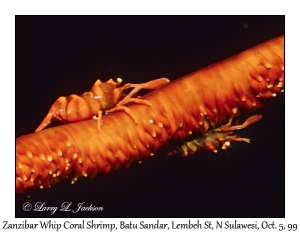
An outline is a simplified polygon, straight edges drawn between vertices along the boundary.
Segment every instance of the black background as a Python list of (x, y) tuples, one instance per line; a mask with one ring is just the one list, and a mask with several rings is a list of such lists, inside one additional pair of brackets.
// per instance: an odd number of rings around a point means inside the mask
[[(110, 78), (122, 77), (125, 82), (140, 83), (164, 76), (173, 80), (244, 50), (254, 45), (284, 34), (284, 16), (55, 16), (16, 16), (16, 137), (33, 132), (45, 116), (53, 102), (60, 96), (67, 96), (71, 94), (80, 94), (90, 89), (96, 79), (106, 81)], [(73, 186), (67, 179), (47, 190), (32, 190), (20, 195), (16, 195), (16, 217), (199, 217), (285, 217), (284, 148), (284, 93), (277, 97), (267, 101), (264, 108), (254, 112), (263, 114), (263, 119), (238, 134), (252, 139), (252, 144), (236, 143), (226, 151), (221, 151), (217, 154), (201, 151), (195, 155), (184, 158), (180, 156), (166, 157), (163, 149), (158, 156), (144, 160), (142, 164), (134, 164), (128, 169), (123, 168), (107, 175), (99, 175), (93, 179), (82, 178)], [(25, 201), (36, 202), (46, 202), (45, 206), (59, 206), (64, 202), (72, 202), (72, 209), (80, 202), (85, 202), (85, 206), (104, 206), (104, 212), (81, 212), (76, 214), (68, 212), (57, 212), (53, 215), (45, 212), (24, 212), (21, 207)], [(246, 111), (239, 119), (243, 120), (255, 113)]]

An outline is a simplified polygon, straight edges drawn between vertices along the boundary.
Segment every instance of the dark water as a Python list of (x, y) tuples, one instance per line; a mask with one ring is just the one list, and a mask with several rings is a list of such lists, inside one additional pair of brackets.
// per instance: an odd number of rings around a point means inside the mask
[[(16, 137), (33, 132), (45, 116), (53, 102), (60, 96), (67, 96), (74, 93), (79, 94), (90, 89), (95, 80), (99, 78), (104, 81), (110, 78), (122, 77), (125, 82), (140, 83), (164, 76), (172, 80), (240, 52), (254, 45), (284, 34), (284, 17), (280, 16), (239, 17), (191, 16), (180, 17), (146, 16), (57, 17), (36, 17), (16, 17)], [(93, 179), (81, 179), (73, 186), (67, 180), (47, 190), (35, 190), (23, 195), (16, 195), (16, 217), (182, 217), (284, 217), (285, 170), (284, 131), (284, 94), (265, 103), (265, 108), (255, 112), (263, 115), (263, 119), (245, 130), (241, 135), (253, 139), (251, 144), (236, 143), (228, 150), (216, 154), (202, 151), (195, 155), (184, 158), (179, 156), (167, 157), (161, 152), (160, 156), (144, 160), (142, 164), (134, 164), (127, 170), (121, 169), (108, 175), (99, 175)], [(72, 209), (83, 201), (85, 206), (103, 206), (104, 212), (84, 212), (74, 213), (57, 211), (54, 215), (44, 212), (24, 212), (21, 207), (25, 201), (35, 202), (45, 202), (45, 206), (59, 206), (64, 202), (72, 202)], [(254, 113), (250, 112), (240, 116), (244, 119)]]

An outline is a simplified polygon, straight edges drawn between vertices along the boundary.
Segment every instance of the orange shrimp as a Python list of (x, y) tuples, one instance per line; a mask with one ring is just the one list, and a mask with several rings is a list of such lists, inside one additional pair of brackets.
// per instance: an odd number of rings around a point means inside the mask
[[(130, 102), (145, 104), (151, 106), (151, 102), (133, 97), (140, 89), (149, 89), (151, 90), (159, 88), (170, 82), (168, 79), (164, 78), (157, 79), (141, 84), (134, 84), (128, 83), (119, 88), (123, 79), (118, 78), (116, 83), (111, 79), (106, 82), (102, 82), (98, 79), (91, 88), (89, 92), (85, 92), (80, 96), (73, 94), (67, 97), (63, 96), (58, 98), (51, 107), (47, 115), (35, 131), (37, 132), (43, 129), (51, 123), (52, 118), (54, 118), (58, 121), (68, 123), (86, 120), (94, 118), (98, 120), (97, 126), (99, 131), (100, 129), (101, 121), (103, 112), (107, 113), (117, 111), (124, 111), (129, 114), (136, 124), (136, 117), (125, 105)], [(127, 95), (124, 94), (124, 90), (131, 88), (134, 89)]]
[(168, 156), (178, 153), (182, 153), (184, 157), (190, 154), (194, 154), (196, 151), (204, 149), (216, 153), (218, 152), (217, 148), (221, 147), (224, 151), (230, 146), (230, 142), (235, 141), (242, 141), (247, 143), (251, 143), (249, 138), (243, 138), (233, 134), (235, 130), (243, 129), (252, 124), (258, 121), (262, 118), (262, 115), (253, 115), (247, 119), (243, 124), (237, 125), (238, 124), (232, 125), (232, 121), (234, 116), (230, 117), (228, 123), (217, 128), (209, 130), (202, 136), (191, 141), (189, 141), (178, 147), (174, 150), (168, 153)]

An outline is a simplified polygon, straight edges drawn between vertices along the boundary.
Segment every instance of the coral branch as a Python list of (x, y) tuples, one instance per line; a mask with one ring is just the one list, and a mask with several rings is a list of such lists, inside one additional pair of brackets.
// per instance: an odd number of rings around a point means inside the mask
[[(282, 91), (284, 84), (284, 38), (281, 36), (247, 50), (235, 56), (185, 76), (147, 94), (141, 98), (150, 102), (152, 106), (130, 103), (126, 106), (136, 117), (136, 124), (132, 120), (130, 116), (124, 112), (119, 111), (103, 116), (100, 132), (97, 131), (97, 120), (90, 120), (54, 127), (31, 134), (22, 136), (16, 139), (16, 192), (22, 192), (28, 188), (36, 186), (41, 188), (49, 187), (51, 183), (55, 183), (61, 178), (65, 178), (73, 175), (72, 182), (83, 176), (93, 177), (99, 172), (107, 173), (118, 168), (123, 164), (128, 167), (132, 162), (148, 156), (162, 146), (170, 139), (181, 139), (187, 137), (195, 131), (199, 132), (203, 135), (207, 133), (210, 128), (227, 122), (227, 118), (238, 114), (240, 107), (250, 110), (260, 108), (259, 98), (266, 99)], [(251, 118), (247, 124), (252, 124)], [(237, 128), (228, 128), (232, 130)]]

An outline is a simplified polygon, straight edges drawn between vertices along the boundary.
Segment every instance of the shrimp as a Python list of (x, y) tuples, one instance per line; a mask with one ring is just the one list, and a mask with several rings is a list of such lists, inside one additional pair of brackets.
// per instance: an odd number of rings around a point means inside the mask
[[(54, 102), (45, 118), (34, 132), (40, 131), (50, 124), (53, 118), (64, 123), (71, 123), (90, 119), (94, 118), (98, 120), (97, 125), (98, 130), (100, 130), (102, 116), (103, 112), (106, 113), (118, 111), (125, 111), (133, 119), (134, 123), (137, 123), (136, 117), (125, 105), (131, 102), (152, 106), (149, 101), (133, 97), (140, 89), (147, 89), (151, 90), (159, 88), (171, 82), (165, 78), (156, 79), (142, 84), (134, 84), (128, 83), (119, 88), (123, 80), (119, 77), (116, 82), (111, 79), (106, 82), (102, 82), (98, 79), (91, 88), (89, 92), (85, 92), (80, 96), (73, 94), (67, 97), (63, 96), (60, 97)], [(130, 88), (133, 88), (128, 95), (124, 94), (124, 91)]]

